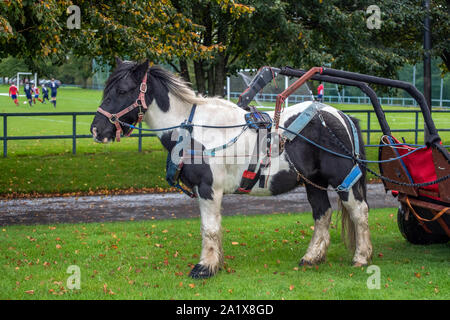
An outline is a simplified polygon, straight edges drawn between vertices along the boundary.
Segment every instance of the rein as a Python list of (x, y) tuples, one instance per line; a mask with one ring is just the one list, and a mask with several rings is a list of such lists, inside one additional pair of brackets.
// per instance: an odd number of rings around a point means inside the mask
[[(126, 136), (131, 135), (134, 126), (138, 123), (142, 122), (144, 115), (144, 113), (147, 109), (147, 105), (145, 101), (145, 95), (147, 91), (147, 80), (148, 72), (147, 70), (142, 81), (139, 88), (140, 92), (138, 97), (136, 101), (132, 104), (118, 113), (112, 114), (104, 110), (100, 106), (96, 111), (106, 116), (110, 122), (116, 126), (116, 141), (120, 143), (120, 136), (122, 131), (121, 124), (122, 123), (119, 119), (124, 115), (128, 113), (137, 108), (139, 108), (138, 118), (132, 127), (131, 127)], [(142, 107), (144, 110), (144, 112), (142, 111)]]

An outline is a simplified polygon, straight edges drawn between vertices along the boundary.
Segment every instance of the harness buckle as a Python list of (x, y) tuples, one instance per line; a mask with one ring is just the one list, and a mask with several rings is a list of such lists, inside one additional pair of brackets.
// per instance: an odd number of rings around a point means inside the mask
[(114, 124), (118, 122), (118, 118), (116, 114), (112, 114), (110, 118), (109, 117), (109, 121), (113, 124)]
[(320, 120), (323, 127), (326, 127), (326, 124), (322, 115), (320, 111), (318, 112), (318, 116)]
[(144, 82), (143, 81), (140, 85), (140, 92), (142, 93), (146, 93), (147, 91), (147, 84)]

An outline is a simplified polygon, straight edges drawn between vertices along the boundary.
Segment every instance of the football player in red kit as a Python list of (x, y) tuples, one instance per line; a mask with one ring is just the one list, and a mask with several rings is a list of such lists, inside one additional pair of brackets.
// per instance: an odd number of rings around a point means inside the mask
[(42, 103), (43, 103), (42, 99), (39, 98), (39, 87), (38, 87), (33, 84), (32, 85), (32, 90), (34, 94), (34, 96), (33, 101), (35, 105), (36, 103), (36, 99)]
[(19, 106), (18, 97), (18, 88), (13, 84), (12, 84), (9, 89), (9, 95), (12, 99), (16, 105), (17, 106)]

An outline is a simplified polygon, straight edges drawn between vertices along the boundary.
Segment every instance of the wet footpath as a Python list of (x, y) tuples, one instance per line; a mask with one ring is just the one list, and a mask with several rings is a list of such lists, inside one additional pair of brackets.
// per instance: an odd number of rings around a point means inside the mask
[[(185, 195), (176, 193), (165, 193), (161, 194), (147, 194), (123, 195), (66, 197), (0, 200), (0, 226), (24, 224), (25, 225), (37, 224), (78, 223), (159, 219), (175, 219), (195, 217), (199, 216), (197, 200), (189, 198)], [(225, 195), (222, 204), (222, 215), (246, 215), (297, 212), (310, 212), (311, 208), (308, 202), (304, 188), (300, 187), (288, 193), (276, 196)], [(367, 192), (369, 207), (373, 208), (398, 207), (398, 201), (389, 193), (385, 193), (383, 185), (379, 184), (369, 184)], [(337, 208), (337, 195), (333, 192), (329, 192), (330, 201), (335, 209)]]

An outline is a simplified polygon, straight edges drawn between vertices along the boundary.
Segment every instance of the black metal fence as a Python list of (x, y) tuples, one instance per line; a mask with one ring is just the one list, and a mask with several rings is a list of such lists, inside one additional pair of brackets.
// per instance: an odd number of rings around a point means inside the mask
[[(422, 110), (383, 110), (386, 116), (391, 113), (414, 113), (414, 128), (408, 129), (397, 129), (390, 124), (390, 128), (392, 133), (399, 132), (414, 132), (414, 144), (418, 144), (419, 138), (419, 133), (424, 133), (424, 128), (419, 128), (419, 121)], [(372, 110), (342, 110), (346, 113), (354, 115), (364, 113), (368, 116), (366, 116), (367, 129), (362, 129), (361, 132), (366, 134), (366, 146), (373, 146), (371, 143), (371, 133), (382, 133), (382, 129), (371, 129), (371, 122), (372, 116), (375, 112)], [(450, 113), (450, 110), (433, 110), (431, 114)], [(438, 128), (438, 132), (450, 132), (450, 128), (443, 128)], [(450, 121), (449, 123), (449, 127), (450, 127)], [(449, 147), (448, 145), (444, 147)], [(389, 118), (388, 121), (389, 124)]]
[[(77, 139), (88, 138), (92, 139), (92, 134), (77, 134), (77, 116), (94, 116), (97, 112), (54, 112), (52, 113), (0, 113), (0, 115), (3, 119), (3, 134), (0, 138), (3, 142), (3, 157), (7, 157), (8, 145), (8, 141), (26, 140), (51, 139), (72, 139), (72, 153), (76, 155)], [(25, 136), (8, 136), (8, 118), (15, 117), (24, 117), (24, 116), (28, 117), (39, 116), (65, 116), (72, 117), (72, 134), (66, 135), (47, 135)], [(157, 135), (145, 133), (138, 129), (139, 133), (130, 135), (130, 137), (138, 137), (138, 151), (142, 152), (142, 139), (145, 137), (153, 137)], [(140, 123), (138, 128), (142, 128), (142, 124)]]
[[(53, 113), (0, 113), (0, 115), (3, 119), (3, 134), (0, 138), (3, 143), (3, 157), (7, 157), (8, 151), (8, 141), (47, 139), (72, 139), (72, 153), (76, 155), (77, 139), (89, 138), (92, 139), (92, 135), (88, 134), (77, 134), (77, 116), (94, 116), (96, 112), (55, 112)], [(25, 117), (41, 116), (63, 116), (72, 117), (72, 134), (66, 135), (47, 135), (25, 136), (8, 136), (8, 119), (12, 117)], [(419, 140), (419, 133), (423, 133), (424, 129), (419, 127), (419, 114), (421, 114), (421, 110), (384, 110), (385, 114), (394, 113), (414, 113), (415, 115), (414, 128), (408, 129), (396, 129), (391, 127), (391, 132), (414, 132), (414, 143), (417, 144)], [(372, 115), (375, 111), (371, 110), (344, 110), (346, 113), (355, 115), (358, 114), (366, 114), (367, 129), (360, 130), (366, 135), (366, 146), (371, 146), (371, 133), (381, 133), (381, 129), (371, 129), (371, 123)], [(138, 138), (138, 151), (142, 152), (142, 139), (145, 137), (154, 137), (156, 134), (144, 133), (140, 129), (137, 133), (130, 136)], [(432, 114), (445, 113), (450, 113), (450, 110), (434, 110)], [(439, 132), (449, 132), (450, 128), (439, 128)], [(142, 128), (142, 124), (139, 124), (139, 128)]]

